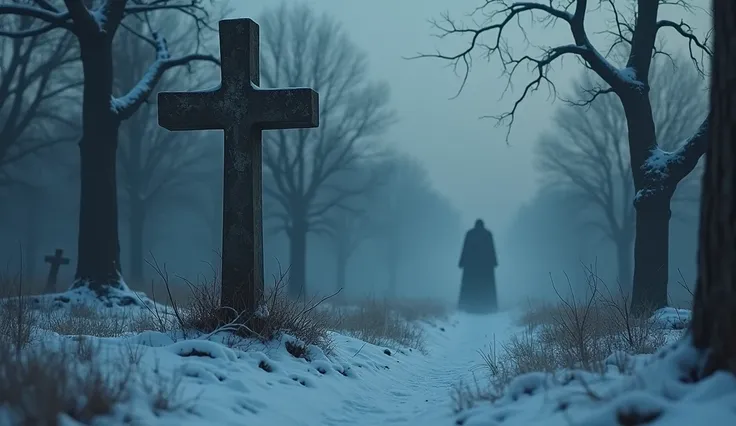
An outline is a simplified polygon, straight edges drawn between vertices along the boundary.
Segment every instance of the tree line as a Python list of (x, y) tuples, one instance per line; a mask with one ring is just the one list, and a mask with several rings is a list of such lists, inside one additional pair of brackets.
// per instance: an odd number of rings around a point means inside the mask
[[(708, 116), (697, 118), (699, 110), (682, 122), (667, 113), (667, 105), (657, 105), (654, 83), (658, 83), (655, 58), (660, 56), (678, 66), (677, 55), (663, 47), (665, 33), (684, 38), (689, 48), (690, 64), (696, 74), (704, 76), (704, 65), (713, 52), (706, 38), (695, 32), (685, 19), (693, 7), (687, 2), (638, 0), (631, 8), (624, 8), (611, 0), (603, 1), (600, 8), (591, 8), (587, 0), (542, 3), (491, 1), (476, 11), (487, 17), (483, 25), (465, 24), (446, 15), (434, 25), (445, 38), (460, 38), (469, 43), (463, 49), (421, 56), (448, 61), (465, 72), (464, 84), (470, 71), (474, 55), (482, 51), (484, 57), (499, 60), (511, 85), (517, 78), (524, 81), (511, 109), (496, 116), (499, 123), (506, 123), (510, 131), (527, 98), (544, 85), (562, 101), (579, 109), (563, 118), (561, 143), (555, 141), (556, 136), (545, 135), (542, 142), (541, 167), (576, 189), (578, 200), (582, 196), (591, 207), (597, 205), (604, 217), (589, 224), (609, 235), (619, 249), (620, 280), (632, 283), (632, 306), (638, 311), (666, 306), (669, 277), (669, 233), (672, 201), (677, 188), (696, 167), (707, 146)], [(521, 53), (510, 48), (509, 40), (519, 31), (523, 32), (540, 20), (547, 25), (564, 27), (569, 43), (544, 47), (531, 43)], [(567, 58), (575, 59), (587, 70), (587, 77), (583, 78), (575, 97), (569, 98), (557, 92), (553, 68)], [(603, 15), (614, 24), (605, 31), (605, 43), (594, 43), (585, 23), (594, 13)], [(610, 124), (592, 123), (584, 108), (601, 108), (602, 112), (593, 114), (598, 118), (614, 118)], [(684, 16), (679, 23), (661, 16), (664, 8), (677, 11)], [(633, 237), (633, 272), (628, 272), (628, 244)], [(594, 141), (606, 134), (613, 135), (615, 139), (602, 145)], [(589, 143), (590, 131), (585, 128), (591, 124), (596, 132), (593, 143)], [(537, 17), (529, 24), (522, 18)], [(597, 169), (585, 174), (585, 166)], [(623, 201), (614, 201), (620, 197), (629, 197)], [(664, 128), (675, 126), (669, 133)], [(603, 147), (614, 152), (602, 152)]]
[[(0, 104), (0, 189), (8, 201), (28, 197), (29, 212), (43, 209), (44, 189), (49, 179), (33, 172), (35, 166), (53, 164), (52, 180), (59, 177), (79, 181), (78, 240), (74, 286), (87, 286), (103, 294), (107, 288), (122, 288), (126, 281), (138, 283), (144, 280), (146, 252), (161, 220), (185, 210), (198, 217), (211, 238), (209, 245), (216, 250), (221, 234), (222, 141), (217, 132), (171, 133), (157, 126), (155, 92), (163, 90), (187, 90), (209, 88), (218, 82), (215, 23), (228, 11), (198, 0), (92, 2), (17, 0), (0, 3), (0, 48), (5, 53), (0, 74), (0, 93), (6, 94)], [(262, 80), (263, 87), (311, 86), (321, 94), (321, 125), (318, 129), (268, 132), (264, 135), (264, 215), (267, 236), (286, 235), (289, 243), (289, 293), (296, 298), (308, 294), (307, 277), (308, 234), (331, 244), (335, 266), (335, 288), (348, 287), (349, 263), (366, 243), (386, 245), (386, 277), (394, 290), (400, 280), (405, 228), (454, 227), (458, 218), (448, 202), (434, 191), (421, 165), (392, 148), (386, 134), (395, 120), (387, 83), (370, 79), (367, 56), (332, 17), (313, 12), (308, 6), (288, 7), (284, 4), (270, 9), (257, 19), (263, 29), (261, 46)], [(28, 220), (26, 252), (37, 256), (38, 227)], [(125, 224), (128, 266), (121, 263), (120, 224)], [(423, 223), (414, 219), (424, 207), (438, 212)], [(76, 142), (80, 151), (75, 159), (63, 154)]]
[[(578, 107), (592, 106), (593, 114), (562, 112), (556, 116), (563, 138), (544, 136), (540, 157), (542, 169), (557, 176), (575, 198), (584, 199), (603, 215), (603, 220), (592, 224), (619, 245), (617, 236), (628, 244), (633, 227), (634, 256), (632, 309), (641, 312), (667, 305), (668, 264), (670, 210), (675, 192), (705, 157), (702, 175), (697, 262), (697, 280), (693, 303), (693, 319), (685, 339), (699, 352), (699, 359), (681, 363), (680, 380), (686, 382), (701, 380), (719, 371), (736, 372), (736, 279), (736, 78), (736, 4), (730, 0), (712, 0), (713, 27), (701, 39), (683, 18), (679, 23), (660, 17), (664, 8), (679, 10), (683, 15), (698, 8), (686, 1), (638, 0), (625, 12), (612, 0), (600, 2), (603, 7), (590, 8), (587, 0), (542, 3), (490, 0), (477, 10), (487, 18), (482, 27), (466, 27), (448, 17), (436, 26), (446, 35), (470, 36), (470, 46), (458, 53), (430, 55), (470, 69), (472, 53), (477, 49), (487, 56), (497, 55), (510, 78), (524, 65), (530, 65), (532, 77), (510, 111), (499, 116), (512, 124), (523, 100), (543, 83), (555, 88), (550, 76), (551, 65), (567, 55), (577, 58), (595, 78), (586, 78), (578, 98), (567, 102)], [(710, 100), (704, 113), (695, 100), (700, 85), (675, 73), (668, 76), (678, 89), (660, 103), (669, 79), (657, 79), (655, 58), (660, 55), (677, 62), (657, 44), (658, 35), (668, 30), (685, 39), (694, 71), (706, 78), (705, 62), (710, 61)], [(547, 25), (562, 24), (570, 31), (571, 43), (539, 48), (538, 55), (527, 52), (515, 56), (504, 35), (514, 23), (522, 27), (521, 15), (533, 15)], [(606, 50), (594, 46), (584, 24), (592, 11), (611, 13), (615, 25), (607, 31), (612, 40)], [(622, 59), (610, 53), (622, 45), (627, 53)], [(597, 99), (614, 95), (617, 102), (606, 105)], [(628, 270), (619, 266), (619, 272), (628, 278)], [(485, 33), (492, 34), (490, 43), (482, 38)], [(625, 134), (627, 145), (620, 145)]]

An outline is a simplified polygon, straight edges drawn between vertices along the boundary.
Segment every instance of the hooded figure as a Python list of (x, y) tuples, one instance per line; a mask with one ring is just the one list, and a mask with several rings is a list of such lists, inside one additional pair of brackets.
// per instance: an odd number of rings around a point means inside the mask
[(478, 219), (473, 229), (469, 230), (466, 234), (459, 263), (459, 267), (463, 270), (459, 306), (461, 310), (474, 313), (491, 313), (496, 311), (497, 307), (495, 273), (497, 265), (497, 260), (493, 238), (491, 232), (485, 228), (482, 220)]

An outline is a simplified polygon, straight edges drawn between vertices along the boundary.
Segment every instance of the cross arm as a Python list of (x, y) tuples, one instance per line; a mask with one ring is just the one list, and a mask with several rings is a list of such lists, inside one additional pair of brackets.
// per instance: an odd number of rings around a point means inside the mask
[(213, 90), (196, 92), (162, 92), (158, 94), (158, 119), (159, 125), (171, 131), (225, 129), (227, 122), (226, 113), (223, 108), (222, 96), (219, 87)]
[(319, 126), (319, 97), (317, 92), (308, 88), (290, 88), (288, 89), (256, 89), (253, 94), (252, 104), (259, 105), (259, 111), (251, 118), (251, 122), (264, 130), (295, 128), (314, 128)]

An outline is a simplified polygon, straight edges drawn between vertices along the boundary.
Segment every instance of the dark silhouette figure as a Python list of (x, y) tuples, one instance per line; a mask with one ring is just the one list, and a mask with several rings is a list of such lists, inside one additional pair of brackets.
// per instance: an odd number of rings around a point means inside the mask
[(463, 270), (462, 283), (459, 302), (459, 308), (464, 311), (474, 313), (491, 313), (497, 310), (495, 271), (497, 260), (493, 238), (491, 232), (485, 228), (482, 220), (478, 219), (475, 223), (475, 227), (466, 233), (462, 252), (458, 266)]

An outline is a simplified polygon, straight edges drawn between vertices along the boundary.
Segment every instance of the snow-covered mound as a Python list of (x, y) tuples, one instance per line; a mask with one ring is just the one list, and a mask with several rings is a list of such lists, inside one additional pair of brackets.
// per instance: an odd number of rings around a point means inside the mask
[(32, 308), (55, 309), (67, 309), (82, 305), (89, 307), (105, 309), (110, 309), (109, 312), (120, 312), (124, 311), (128, 308), (135, 310), (143, 308), (148, 309), (157, 309), (169, 310), (166, 305), (156, 303), (152, 300), (143, 292), (138, 292), (130, 290), (125, 283), (121, 283), (121, 288), (106, 288), (104, 294), (98, 294), (85, 285), (81, 285), (60, 293), (52, 293), (29, 297)]
[[(115, 384), (133, 368), (134, 373), (125, 384), (131, 396), (118, 404), (113, 413), (99, 417), (96, 424), (112, 425), (120, 424), (161, 425), (313, 425), (313, 419), (324, 419), (335, 409), (335, 405), (348, 400), (364, 390), (367, 382), (386, 378), (394, 367), (403, 363), (408, 356), (383, 348), (375, 347), (346, 336), (334, 336), (336, 345), (334, 354), (328, 358), (319, 348), (311, 346), (295, 351), (293, 347), (301, 348), (300, 343), (287, 336), (277, 342), (265, 345), (252, 342), (247, 351), (229, 348), (223, 337), (206, 340), (196, 339), (174, 341), (169, 335), (157, 332), (146, 332), (122, 338), (85, 338), (83, 343), (93, 349), (96, 368), (110, 369), (104, 375)], [(81, 341), (76, 338), (48, 333), (43, 340), (44, 350), (54, 349), (77, 355)]]
[(678, 330), (682, 330), (688, 327), (689, 323), (690, 323), (692, 314), (690, 310), (670, 307), (666, 307), (658, 310), (653, 314), (652, 319), (656, 324), (665, 329)]
[(730, 425), (736, 423), (736, 379), (732, 374), (718, 373), (700, 382), (693, 382), (694, 371), (699, 367), (699, 354), (694, 350), (687, 337), (650, 356), (640, 356), (639, 366), (631, 376), (609, 373), (603, 375), (577, 371), (548, 375), (540, 373), (533, 373), (520, 376), (513, 380), (501, 397), (493, 403), (481, 404), (461, 414), (456, 424), (465, 426), (528, 425), (560, 426), (579, 425), (660, 425), (664, 426), (687, 425)]
[[(438, 426), (452, 421), (451, 389), (461, 375), (466, 374), (476, 362), (477, 354), (470, 350), (459, 363), (455, 359), (458, 347), (468, 343), (455, 340), (452, 321), (436, 325), (423, 324), (429, 355), (408, 348), (375, 346), (352, 337), (331, 332), (332, 346), (327, 353), (287, 335), (265, 344), (255, 340), (245, 340), (227, 333), (194, 337), (175, 331), (163, 332), (151, 331), (123, 333), (115, 337), (96, 337), (59, 334), (42, 327), (36, 330), (27, 351), (39, 353), (64, 353), (64, 359), (79, 366), (70, 369), (85, 376), (103, 377), (110, 388), (125, 387), (125, 393), (110, 411), (95, 417), (93, 424), (110, 425), (254, 425), (313, 426), (345, 425), (413, 424), (418, 414), (424, 414)], [(87, 310), (100, 310), (110, 317), (131, 317), (160, 308), (149, 303), (123, 304), (101, 302), (84, 288), (61, 294), (45, 296), (32, 303), (37, 307), (50, 306), (59, 313), (82, 305)], [(18, 424), (17, 412), (7, 405), (0, 409), (0, 424)], [(48, 404), (48, 398), (28, 392), (27, 398), (33, 398), (35, 404)], [(70, 388), (66, 394), (77, 394), (81, 405), (88, 396), (84, 391), (73, 392)], [(475, 333), (458, 335), (463, 339), (479, 340)], [(67, 419), (66, 424), (79, 424)]]
[(691, 311), (682, 309), (664, 308), (654, 313), (651, 320), (672, 338), (678, 337), (653, 354), (632, 355), (621, 352), (615, 353), (603, 362), (607, 370), (601, 374), (584, 371), (559, 371), (553, 374), (537, 372), (520, 375), (512, 380), (499, 395), (489, 395), (485, 400), (472, 402), (472, 408), (461, 412), (455, 423), (462, 426), (547, 426), (594, 425), (607, 426), (630, 425), (649, 425), (672, 426), (701, 424), (706, 425), (736, 425), (736, 377), (727, 373), (717, 373), (710, 377), (696, 382), (697, 372), (701, 367), (702, 354), (693, 349), (690, 338), (684, 331), (691, 319)]
[[(180, 426), (235, 425), (321, 426), (344, 425), (464, 426), (525, 425), (677, 425), (686, 424), (731, 425), (736, 418), (736, 378), (719, 373), (704, 381), (692, 383), (699, 358), (686, 339), (678, 341), (652, 355), (613, 354), (605, 363), (607, 370), (603, 375), (580, 371), (560, 371), (555, 374), (531, 373), (515, 377), (498, 397), (475, 401), (472, 408), (456, 413), (458, 383), (475, 383), (481, 387), (488, 383), (488, 372), (482, 369), (479, 352), (491, 341), (505, 342), (524, 329), (517, 322), (518, 313), (502, 313), (485, 316), (457, 314), (436, 324), (423, 323), (426, 353), (405, 348), (377, 346), (337, 333), (331, 333), (332, 345), (327, 352), (286, 335), (269, 343), (241, 339), (226, 333), (194, 336), (172, 331), (129, 332), (105, 338), (56, 333), (49, 327), (36, 329), (31, 343), (21, 357), (30, 359), (30, 354), (64, 354), (45, 370), (61, 367), (80, 375), (81, 389), (62, 388), (63, 393), (43, 393), (26, 382), (11, 390), (0, 382), (0, 403), (4, 393), (13, 404), (0, 405), (0, 426), (18, 424), (18, 400), (27, 412), (42, 411), (52, 404), (50, 395), (70, 399), (80, 407), (104, 400), (110, 389), (120, 389), (101, 415), (82, 410), (83, 424), (66, 417), (60, 424)], [(161, 307), (150, 302), (109, 305), (78, 289), (71, 294), (48, 296), (35, 305), (50, 304), (60, 311), (82, 304), (93, 310), (95, 304), (111, 318), (158, 311)], [(674, 330), (685, 324), (661, 319), (666, 316), (689, 319), (689, 312), (664, 310), (653, 317), (663, 327)], [(0, 350), (0, 366), (17, 355), (3, 355)], [(32, 372), (44, 366), (23, 367)], [(10, 369), (0, 369), (8, 380)], [(84, 388), (92, 376), (94, 386)], [(65, 375), (51, 375), (57, 380)]]

